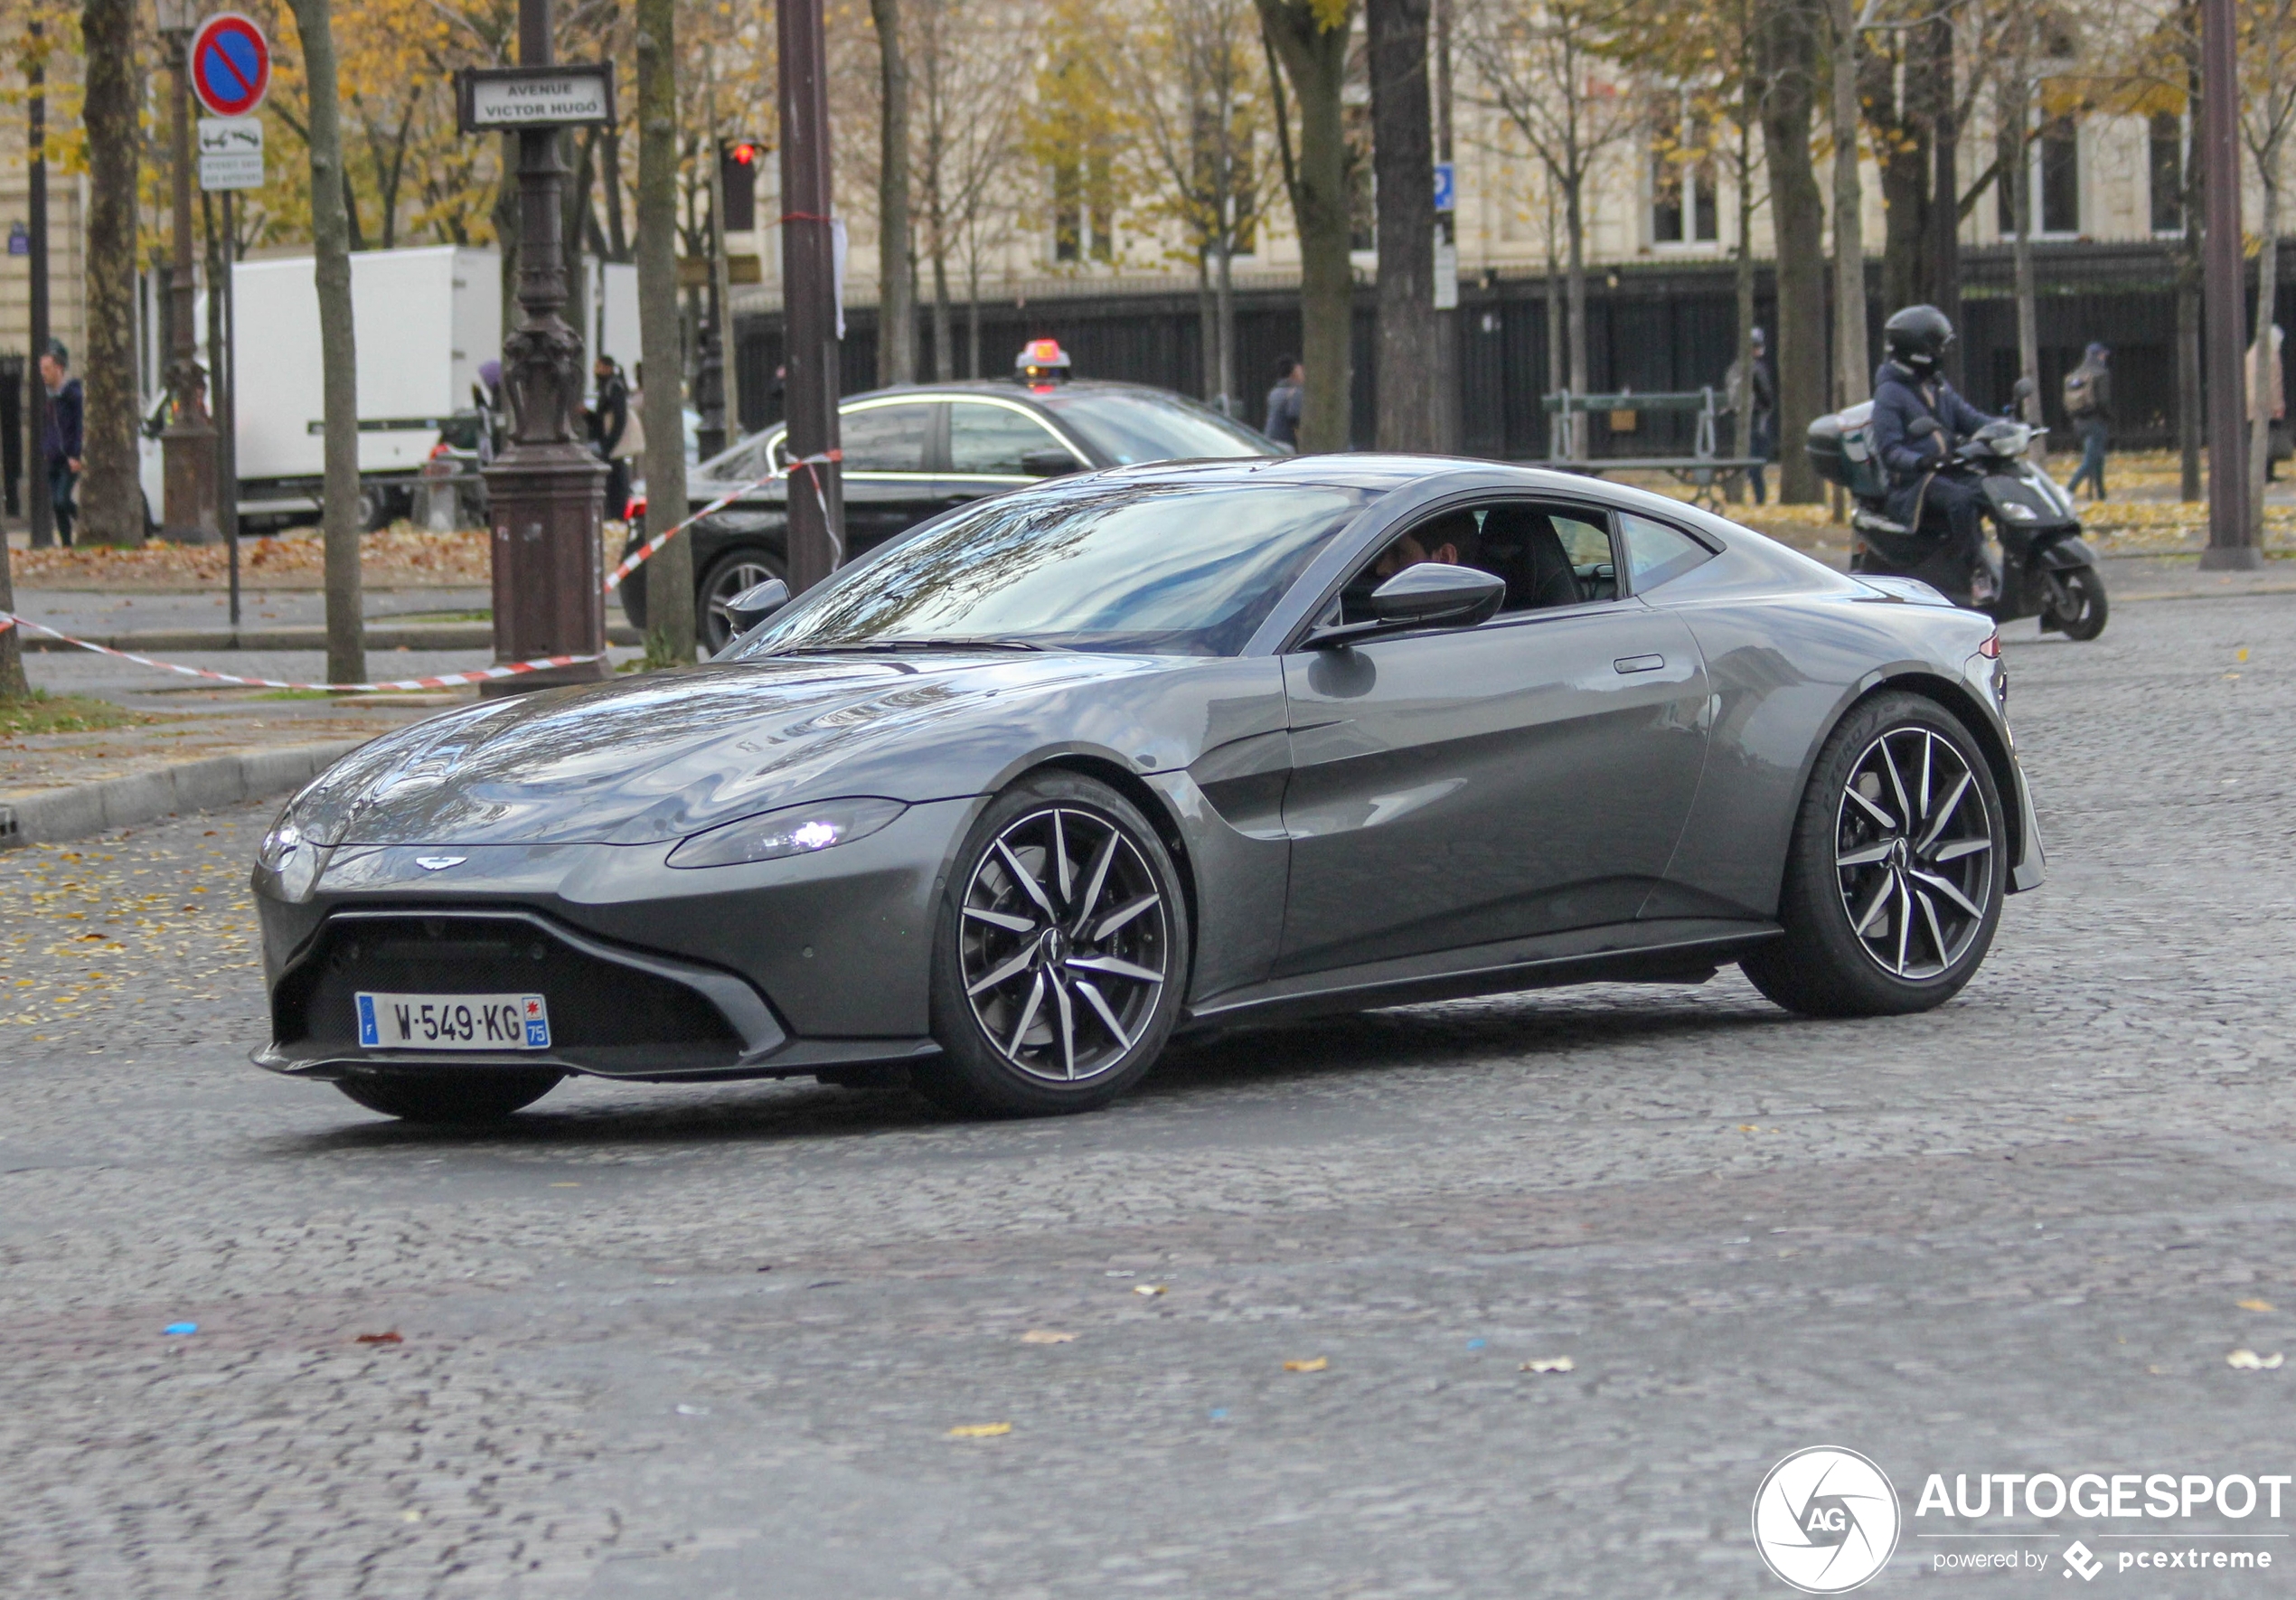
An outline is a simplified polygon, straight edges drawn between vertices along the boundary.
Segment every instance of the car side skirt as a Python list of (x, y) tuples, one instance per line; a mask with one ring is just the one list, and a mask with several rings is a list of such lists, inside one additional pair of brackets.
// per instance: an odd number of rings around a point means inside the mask
[(1268, 1021), (1589, 982), (1703, 983), (1719, 968), (1782, 933), (1773, 922), (1682, 918), (1612, 924), (1416, 956), (1390, 959), (1247, 986), (1198, 1003), (1188, 1012), (1188, 1026)]

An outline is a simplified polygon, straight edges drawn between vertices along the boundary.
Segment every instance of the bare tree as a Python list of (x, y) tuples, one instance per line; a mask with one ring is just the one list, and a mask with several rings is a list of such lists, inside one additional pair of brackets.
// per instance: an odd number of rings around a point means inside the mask
[(1823, 0), (1759, 0), (1755, 51), (1764, 90), (1761, 99), (1764, 159), (1774, 224), (1778, 304), (1776, 353), (1781, 503), (1812, 503), (1820, 497), (1814, 472), (1799, 443), (1810, 422), (1828, 409), (1822, 236), (1823, 206), (1811, 160), (1811, 138), (1814, 118), (1817, 45), (1823, 21)]
[(360, 539), (362, 532), (355, 352), (349, 235), (330, 0), (291, 0), (306, 72), (313, 236), (323, 370), (324, 457), (323, 523), (328, 679), (334, 683), (365, 680)]
[(1373, 129), (1379, 283), (1376, 442), (1382, 450), (1432, 450), (1436, 447), (1440, 407), (1436, 388), (1437, 320), (1433, 302), (1435, 236), (1433, 120), (1429, 73), (1430, 0), (1366, 0)]
[[(683, 427), (684, 343), (677, 297), (679, 97), (676, 80), (676, 0), (636, 0), (638, 169), (635, 199), (641, 346), (644, 362), (642, 414), (647, 494), (646, 532), (653, 538), (683, 520), (687, 513)], [(648, 660), (658, 666), (691, 663), (695, 657), (694, 574), (690, 537), (672, 537), (652, 560), (645, 589)]]
[[(1302, 254), (1302, 357), (1307, 376), (1298, 441), (1302, 451), (1342, 450), (1350, 440), (1352, 277), (1350, 262), (1350, 156), (1341, 112), (1355, 0), (1256, 0), (1267, 53), (1278, 148)], [(1287, 78), (1299, 104), (1299, 130), (1295, 142), (1282, 86)]]
[(133, 0), (85, 0), (80, 18), (86, 62), (83, 115), (89, 143), (90, 202), (87, 230), (84, 471), (81, 494), (81, 540), (136, 546), (145, 537), (145, 516), (138, 480), (136, 271), (138, 111), (142, 99)]
[(1869, 398), (1868, 344), (1863, 228), (1863, 187), (1859, 165), (1862, 123), (1859, 89), (1859, 48), (1864, 33), (1875, 24), (1880, 0), (1826, 0), (1831, 41), (1831, 103), (1836, 378), (1834, 401), (1844, 408)]
[(879, 280), (880, 284), (878, 377), (881, 385), (914, 382), (916, 376), (915, 287), (912, 271), (913, 233), (910, 218), (909, 74), (903, 46), (900, 0), (870, 0), (879, 45), (880, 65)]
[(932, 269), (934, 367), (936, 381), (949, 381), (956, 373), (949, 269), (982, 222), (1002, 203), (1017, 162), (1021, 97), (1015, 90), (1025, 80), (1037, 41), (1027, 5), (1009, 4), (994, 26), (983, 26), (975, 10), (958, 0), (910, 0), (908, 47), (912, 110), (910, 165), (922, 208), (922, 253)]
[[(1567, 254), (1566, 334), (1568, 390), (1580, 394), (1588, 389), (1586, 259), (1589, 183), (1599, 163), (1613, 148), (1639, 135), (1643, 127), (1635, 100), (1611, 80), (1606, 55), (1614, 32), (1625, 19), (1622, 0), (1470, 0), (1462, 6), (1458, 39), (1480, 88), (1480, 101), (1504, 117), (1540, 163), (1561, 202), (1563, 242)], [(1568, 445), (1557, 454), (1583, 457), (1586, 441), (1567, 417), (1559, 419)]]

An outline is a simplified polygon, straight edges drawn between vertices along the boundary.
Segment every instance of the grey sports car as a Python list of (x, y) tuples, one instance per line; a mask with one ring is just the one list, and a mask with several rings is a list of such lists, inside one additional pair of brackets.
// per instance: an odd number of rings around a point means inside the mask
[(902, 1068), (924, 1094), (965, 1112), (1049, 1113), (1097, 1107), (1141, 1078), (1176, 1033), (1343, 1010), (1593, 980), (1698, 983), (1732, 962), (1782, 1006), (1811, 1015), (1897, 1013), (1936, 1006), (1965, 984), (1991, 942), (2004, 896), (2040, 882), (2043, 848), (2004, 712), (2007, 687), (1993, 624), (1913, 582), (1845, 577), (1730, 522), (1645, 492), (1529, 469), (1441, 458), (1338, 456), (1128, 466), (1060, 479), (946, 513), (786, 604), (778, 583), (744, 599), (748, 629), (707, 666), (470, 706), (381, 738), (338, 763), (285, 807), (255, 868), (274, 1024), (259, 1065), (333, 1083), (363, 1106), (422, 1121), (506, 1115), (573, 1072), (661, 1082), (804, 1074), (848, 1082)]

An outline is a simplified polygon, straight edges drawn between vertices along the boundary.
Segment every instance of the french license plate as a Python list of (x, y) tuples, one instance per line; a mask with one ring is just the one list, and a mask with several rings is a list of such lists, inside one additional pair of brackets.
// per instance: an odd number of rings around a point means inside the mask
[(371, 1049), (460, 1050), (547, 1049), (551, 1042), (545, 998), (538, 994), (427, 994), (360, 992), (355, 994), (360, 1044)]

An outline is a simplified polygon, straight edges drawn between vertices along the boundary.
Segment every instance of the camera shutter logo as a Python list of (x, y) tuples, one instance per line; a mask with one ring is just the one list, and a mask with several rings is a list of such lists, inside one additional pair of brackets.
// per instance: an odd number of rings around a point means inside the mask
[(1880, 1571), (1894, 1552), (1901, 1533), (1901, 1510), (1894, 1486), (1877, 1465), (1856, 1452), (1829, 1447), (1810, 1447), (1789, 1455), (1771, 1469), (1755, 1493), (1752, 1526), (1758, 1551), (1774, 1574), (1795, 1589), (1811, 1595), (1834, 1595), (1855, 1589)]

